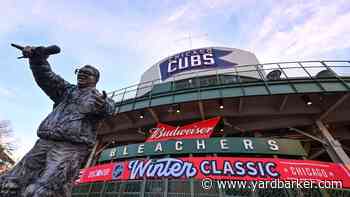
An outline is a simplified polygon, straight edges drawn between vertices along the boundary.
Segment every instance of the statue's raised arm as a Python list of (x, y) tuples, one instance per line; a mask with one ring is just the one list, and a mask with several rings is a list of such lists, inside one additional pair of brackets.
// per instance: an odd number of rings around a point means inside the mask
[(31, 70), (32, 70), (35, 80), (39, 86), (56, 104), (59, 103), (62, 96), (67, 89), (72, 85), (66, 81), (60, 76), (53, 72), (48, 61), (47, 60), (49, 56), (50, 52), (50, 48), (42, 47), (33, 47), (27, 46), (22, 49), (23, 57), (28, 57)]

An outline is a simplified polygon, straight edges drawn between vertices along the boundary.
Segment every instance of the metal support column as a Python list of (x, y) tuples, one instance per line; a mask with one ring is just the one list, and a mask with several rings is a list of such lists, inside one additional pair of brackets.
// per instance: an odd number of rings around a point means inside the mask
[[(190, 197), (194, 197), (195, 196), (194, 191), (195, 184), (194, 183), (195, 180), (192, 178), (190, 178), (189, 182), (190, 180)], [(193, 157), (193, 154), (189, 154), (190, 157)]]
[(340, 142), (334, 139), (333, 137), (327, 128), (322, 121), (318, 120), (317, 119), (316, 124), (318, 128), (321, 132), (323, 136), (327, 143), (326, 149), (329, 154), (329, 155), (333, 161), (333, 162), (342, 163), (349, 167), (350, 167), (350, 159), (341, 146)]
[(90, 167), (92, 163), (94, 156), (96, 152), (97, 147), (99, 144), (99, 140), (97, 140), (90, 154), (87, 162), (85, 166), (85, 168)]
[[(143, 180), (141, 184), (140, 195), (140, 197), (144, 197), (145, 195), (146, 189), (146, 185), (148, 180), (146, 179), (146, 175), (145, 177), (144, 175)], [(150, 160), (150, 156), (147, 156), (146, 160)]]
[(164, 186), (163, 197), (167, 197), (168, 196), (168, 192), (169, 188), (168, 189), (169, 185), (169, 179), (167, 178), (163, 180), (166, 181), (164, 183), (165, 185)]

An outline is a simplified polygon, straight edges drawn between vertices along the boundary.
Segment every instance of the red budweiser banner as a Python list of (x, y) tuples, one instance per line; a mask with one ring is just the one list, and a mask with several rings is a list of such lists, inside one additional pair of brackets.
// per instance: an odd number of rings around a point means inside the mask
[(150, 135), (151, 136), (147, 138), (146, 142), (163, 141), (169, 140), (172, 139), (183, 139), (204, 138), (209, 138), (213, 132), (214, 128), (218, 123), (220, 119), (220, 117), (210, 119), (194, 123), (188, 125), (175, 127), (167, 125), (162, 123), (158, 123), (156, 127), (149, 130)]
[(343, 188), (350, 188), (350, 171), (343, 165), (335, 163), (322, 162), (307, 160), (295, 160), (281, 159), (259, 158), (207, 157), (188, 157), (186, 158), (166, 158), (151, 160), (133, 160), (107, 164), (93, 167), (82, 170), (79, 178), (78, 183), (115, 180), (124, 180), (150, 178), (176, 178), (183, 179), (194, 178), (199, 179), (208, 178), (220, 180), (262, 180), (272, 180), (276, 179), (283, 180), (300, 180), (298, 181), (308, 180), (316, 182), (321, 181), (341, 181)]

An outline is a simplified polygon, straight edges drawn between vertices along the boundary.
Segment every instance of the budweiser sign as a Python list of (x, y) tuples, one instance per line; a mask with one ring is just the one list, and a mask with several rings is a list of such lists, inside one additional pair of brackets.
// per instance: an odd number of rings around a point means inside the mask
[(183, 139), (204, 138), (209, 138), (213, 132), (213, 131), (215, 127), (218, 123), (220, 119), (220, 117), (216, 117), (211, 119), (198, 122), (187, 125), (174, 127), (172, 126), (161, 123), (158, 123), (156, 127), (149, 130), (150, 136), (145, 142), (164, 141), (172, 139)]

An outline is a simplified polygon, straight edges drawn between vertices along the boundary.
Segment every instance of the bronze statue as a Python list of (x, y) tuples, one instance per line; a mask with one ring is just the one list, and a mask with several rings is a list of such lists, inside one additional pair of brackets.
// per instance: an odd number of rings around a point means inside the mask
[(76, 70), (77, 78), (77, 85), (70, 84), (52, 71), (47, 59), (52, 54), (59, 53), (60, 49), (56, 46), (46, 47), (23, 47), (16, 45), (12, 45), (23, 51), (23, 56), (20, 58), (29, 58), (29, 64), (36, 82), (39, 86), (54, 102), (54, 106), (52, 111), (42, 122), (37, 130), (37, 134), (39, 138), (34, 146), (12, 170), (6, 174), (0, 177), (0, 196), (47, 197), (70, 197), (73, 184), (79, 173), (79, 169), (89, 154), (92, 147), (96, 141), (96, 128), (99, 121), (105, 117), (111, 115), (114, 111), (114, 103), (105, 93), (101, 94), (96, 89), (96, 85), (99, 79), (99, 71), (92, 66), (86, 65), (81, 68)]

